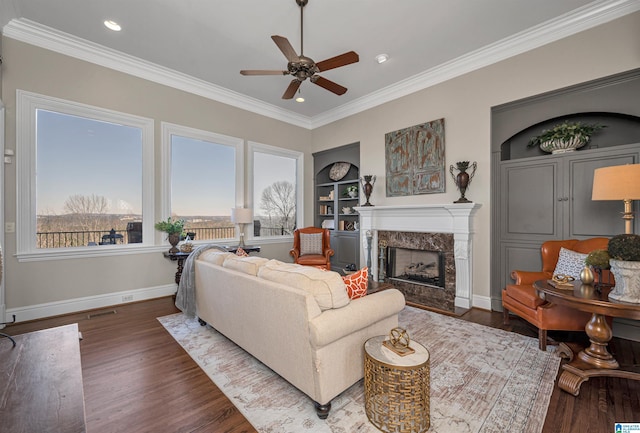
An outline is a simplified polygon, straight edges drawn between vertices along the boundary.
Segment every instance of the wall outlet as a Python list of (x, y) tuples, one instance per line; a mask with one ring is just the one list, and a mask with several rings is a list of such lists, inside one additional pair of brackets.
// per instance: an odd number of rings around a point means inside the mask
[(14, 233), (15, 231), (15, 222), (6, 222), (5, 225), (5, 232), (8, 233)]
[(133, 300), (133, 295), (126, 295), (122, 296), (122, 302), (132, 302)]

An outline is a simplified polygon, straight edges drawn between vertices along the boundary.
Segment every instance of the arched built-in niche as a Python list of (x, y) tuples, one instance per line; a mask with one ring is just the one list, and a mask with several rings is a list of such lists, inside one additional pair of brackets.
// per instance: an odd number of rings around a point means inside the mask
[(577, 150), (578, 152), (593, 149), (610, 147), (635, 143), (640, 143), (640, 117), (636, 116), (618, 113), (594, 112), (569, 114), (549, 119), (530, 126), (516, 133), (501, 144), (500, 161), (549, 155), (537, 146), (530, 147), (529, 142), (531, 138), (538, 135), (542, 132), (566, 121), (571, 122), (580, 122), (584, 124), (597, 124), (606, 126), (593, 135), (587, 145)]
[[(513, 269), (540, 270), (540, 245), (545, 240), (569, 237), (586, 238), (594, 235), (611, 236), (623, 230), (620, 214), (623, 209), (621, 203), (591, 201), (590, 192), (593, 169), (600, 164), (613, 165), (640, 162), (640, 106), (636, 96), (640, 94), (640, 69), (623, 73), (516, 101), (492, 108), (491, 119), (491, 258), (491, 309), (501, 311), (501, 289), (511, 282), (510, 273)], [(554, 155), (527, 146), (528, 139), (564, 120), (573, 120), (606, 124), (607, 128), (594, 135), (587, 146), (565, 155)], [(521, 182), (519, 189), (510, 187), (511, 178)], [(546, 200), (529, 212), (524, 209), (532, 203), (541, 203)], [(578, 217), (582, 218), (578, 227), (570, 226)], [(640, 226), (636, 219), (636, 231)]]

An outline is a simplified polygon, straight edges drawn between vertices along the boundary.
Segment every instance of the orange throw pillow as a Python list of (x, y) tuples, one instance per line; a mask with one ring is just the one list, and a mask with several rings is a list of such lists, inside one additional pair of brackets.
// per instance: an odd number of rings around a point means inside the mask
[(345, 284), (349, 298), (353, 300), (364, 296), (367, 294), (368, 280), (368, 267), (365, 267), (350, 275), (343, 276), (343, 280)]
[(235, 254), (240, 257), (248, 257), (249, 255), (245, 250), (240, 247), (239, 246)]

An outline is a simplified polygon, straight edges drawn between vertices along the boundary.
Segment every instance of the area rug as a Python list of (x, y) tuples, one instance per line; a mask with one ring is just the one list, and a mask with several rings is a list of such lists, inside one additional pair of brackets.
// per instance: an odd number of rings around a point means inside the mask
[[(400, 326), (407, 330), (411, 338), (427, 347), (430, 353), (430, 409), (431, 425), (429, 433), (508, 432), (538, 433), (542, 430), (560, 360), (551, 347), (548, 352), (539, 351), (537, 339), (406, 306), (399, 316)], [(227, 396), (260, 433), (374, 433), (380, 431), (369, 422), (365, 413), (363, 383), (362, 379), (333, 400), (329, 417), (325, 420), (319, 419), (309, 398), (232, 342), (208, 326), (200, 326), (197, 320), (179, 313), (157, 319)]]

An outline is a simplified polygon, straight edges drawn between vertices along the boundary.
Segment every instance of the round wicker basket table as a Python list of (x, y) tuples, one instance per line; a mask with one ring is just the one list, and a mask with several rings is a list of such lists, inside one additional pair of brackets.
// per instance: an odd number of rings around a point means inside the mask
[(384, 432), (405, 433), (419, 433), (426, 432), (430, 426), (430, 380), (429, 353), (425, 347), (414, 341), (410, 341), (409, 346), (416, 352), (402, 357), (383, 345), (388, 336), (375, 336), (366, 341), (364, 347), (364, 372), (365, 410), (368, 418), (377, 428)]

